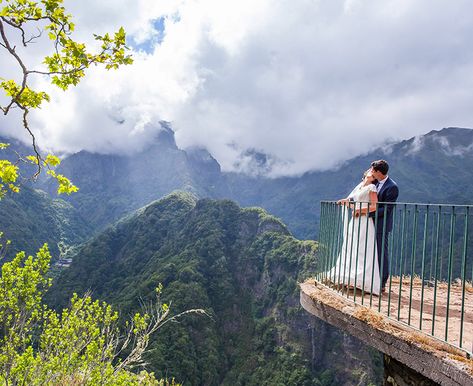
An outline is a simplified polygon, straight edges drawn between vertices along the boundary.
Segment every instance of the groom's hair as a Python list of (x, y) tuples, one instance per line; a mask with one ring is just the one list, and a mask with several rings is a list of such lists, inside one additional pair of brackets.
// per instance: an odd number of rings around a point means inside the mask
[(381, 172), (383, 175), (387, 175), (389, 170), (389, 166), (387, 162), (384, 160), (376, 160), (378, 161), (374, 161), (371, 163), (371, 167), (376, 171), (377, 171)]

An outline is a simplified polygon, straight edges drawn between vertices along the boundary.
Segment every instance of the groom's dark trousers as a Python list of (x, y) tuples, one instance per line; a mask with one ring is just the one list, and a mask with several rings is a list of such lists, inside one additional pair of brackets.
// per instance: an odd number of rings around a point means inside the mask
[(396, 202), (399, 194), (399, 190), (397, 185), (389, 176), (378, 193), (378, 199), (379, 203), (377, 211), (370, 214), (376, 224), (376, 229), (378, 260), (382, 287), (385, 287), (387, 281), (389, 276), (389, 267), (388, 244), (389, 234), (392, 230), (393, 226), (393, 211), (395, 206), (388, 204)]

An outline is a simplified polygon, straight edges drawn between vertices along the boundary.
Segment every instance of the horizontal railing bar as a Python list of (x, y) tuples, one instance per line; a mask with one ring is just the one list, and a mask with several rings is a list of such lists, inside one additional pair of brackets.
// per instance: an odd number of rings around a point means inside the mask
[[(442, 203), (438, 204), (434, 203), (426, 203), (404, 202), (388, 202), (378, 201), (378, 204), (388, 204), (393, 206), (404, 205), (416, 205), (442, 207), (446, 207), (469, 208), (473, 208), (473, 204), (446, 204)], [(322, 200), (319, 202), (324, 203), (336, 203), (339, 201), (337, 200)], [(355, 201), (358, 203), (369, 203), (366, 201)], [(373, 203), (370, 204), (373, 205)]]

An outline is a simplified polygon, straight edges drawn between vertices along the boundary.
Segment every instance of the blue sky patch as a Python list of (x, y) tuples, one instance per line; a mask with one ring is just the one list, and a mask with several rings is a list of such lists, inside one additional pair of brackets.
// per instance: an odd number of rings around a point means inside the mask
[(143, 42), (137, 43), (132, 35), (130, 36), (127, 43), (132, 48), (136, 51), (143, 51), (147, 53), (153, 53), (155, 46), (161, 44), (164, 38), (165, 28), (165, 17), (161, 17), (152, 21), (152, 25), (156, 33), (149, 39)]

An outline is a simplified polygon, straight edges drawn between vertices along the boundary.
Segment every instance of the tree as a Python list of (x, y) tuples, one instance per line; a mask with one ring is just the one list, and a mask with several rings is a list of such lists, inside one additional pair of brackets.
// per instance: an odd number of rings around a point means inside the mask
[[(26, 256), (24, 252), (18, 253), (12, 261), (3, 264), (0, 280), (0, 384), (5, 385), (27, 384), (32, 385), (152, 385), (167, 386), (176, 385), (173, 380), (156, 380), (153, 374), (145, 371), (134, 373), (130, 370), (144, 365), (143, 356), (147, 348), (150, 336), (166, 323), (173, 321), (183, 315), (191, 313), (205, 314), (204, 310), (189, 310), (169, 318), (170, 306), (160, 300), (162, 285), (156, 288), (156, 301), (145, 308), (146, 313), (136, 313), (123, 332), (118, 326), (118, 314), (105, 302), (93, 301), (89, 293), (81, 297), (74, 294), (69, 308), (64, 309), (60, 314), (43, 304), (42, 297), (51, 284), (51, 280), (47, 276), (51, 257), (45, 244), (35, 256)], [(123, 358), (118, 357), (125, 349), (129, 353)]]
[[(99, 52), (95, 53), (88, 52), (86, 45), (75, 41), (72, 36), (75, 26), (63, 5), (63, 0), (0, 0), (0, 46), (17, 64), (20, 81), (0, 78), (0, 88), (6, 93), (7, 101), (0, 108), (5, 116), (15, 109), (19, 109), (22, 114), (22, 123), (24, 128), (31, 136), (34, 154), (27, 157), (18, 156), (18, 161), (13, 163), (5, 159), (0, 159), (0, 198), (8, 191), (17, 192), (20, 187), (16, 184), (20, 162), (29, 162), (35, 164), (37, 169), (33, 176), (35, 179), (45, 167), (49, 175), (58, 181), (58, 193), (69, 194), (78, 190), (68, 178), (53, 171), (60, 163), (60, 159), (52, 155), (43, 156), (38, 149), (34, 132), (29, 126), (28, 115), (31, 109), (41, 108), (42, 103), (50, 100), (49, 95), (43, 91), (33, 89), (30, 84), (31, 76), (40, 75), (49, 77), (53, 84), (64, 90), (79, 83), (85, 75), (85, 70), (94, 65), (103, 65), (107, 69), (116, 69), (120, 66), (133, 63), (131, 56), (126, 54), (126, 35), (123, 27), (113, 34), (93, 35), (101, 45)], [(40, 70), (29, 68), (19, 54), (14, 42), (18, 41), (25, 48), (43, 37), (44, 31), (51, 42), (52, 54), (45, 57), (42, 63), (45, 68)], [(28, 36), (27, 30), (33, 27), (37, 26), (37, 34)], [(0, 143), (0, 150), (5, 149), (9, 144)]]

